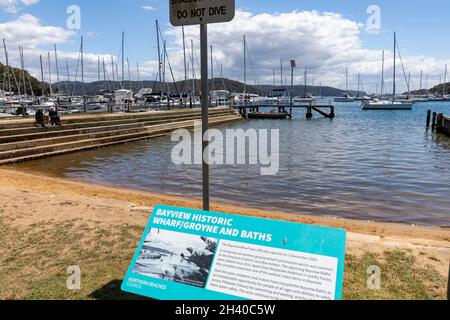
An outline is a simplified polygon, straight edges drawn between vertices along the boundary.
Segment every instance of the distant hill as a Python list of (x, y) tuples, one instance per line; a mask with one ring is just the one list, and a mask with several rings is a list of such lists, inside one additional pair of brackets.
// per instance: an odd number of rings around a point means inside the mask
[[(415, 95), (425, 95), (429, 93), (434, 94), (442, 94), (444, 90), (444, 83), (442, 83), (428, 90), (426, 89), (418, 90), (410, 92), (410, 94)], [(449, 94), (450, 92), (450, 83), (446, 83), (445, 85), (446, 87), (445, 94)], [(408, 92), (404, 93), (406, 95), (407, 93)]]
[[(10, 90), (7, 84), (8, 72), (10, 75), (11, 91), (15, 92), (16, 94), (21, 93), (26, 93), (30, 95), (33, 93), (39, 96), (42, 94), (42, 89), (41, 82), (29, 74), (29, 72), (25, 70), (23, 73), (21, 69), (13, 68), (11, 73), (11, 68), (7, 68), (2, 64), (0, 62), (0, 88), (6, 91)], [(24, 77), (25, 79), (25, 91), (24, 88)]]
[[(108, 81), (106, 83), (103, 81), (88, 83), (84, 84), (84, 95), (96, 95), (99, 91), (104, 90), (130, 89), (136, 92), (141, 88), (153, 88), (154, 92), (170, 92), (174, 94), (177, 92), (190, 92), (194, 84), (196, 94), (200, 91), (200, 80), (188, 80), (187, 82), (181, 81), (175, 83), (164, 83), (162, 86), (160, 82), (150, 81), (144, 81), (140, 82), (134, 81), (125, 81), (122, 85), (119, 81), (114, 82)], [(244, 92), (244, 83), (228, 79), (217, 78), (209, 81), (210, 90), (227, 90), (231, 92), (241, 93)], [(306, 93), (309, 94), (327, 96), (340, 96), (346, 91), (330, 87), (307, 86)], [(83, 87), (81, 82), (61, 82), (52, 85), (54, 92), (58, 87), (62, 91), (69, 91), (69, 93), (76, 95), (83, 95)], [(249, 93), (263, 95), (271, 95), (274, 89), (280, 89), (282, 86), (260, 85), (262, 86), (246, 85), (246, 92)], [(295, 96), (301, 96), (305, 95), (305, 90), (304, 86), (294, 86), (293, 91)], [(349, 95), (358, 95), (357, 91), (350, 91)], [(366, 92), (360, 92), (359, 95), (366, 95)], [(290, 91), (290, 86), (284, 88)]]
[[(430, 89), (430, 92), (434, 94), (436, 94), (443, 93), (444, 89), (444, 83), (442, 84), (440, 84)], [(445, 86), (446, 87), (445, 94), (449, 94), (450, 90), (450, 83), (446, 83)]]

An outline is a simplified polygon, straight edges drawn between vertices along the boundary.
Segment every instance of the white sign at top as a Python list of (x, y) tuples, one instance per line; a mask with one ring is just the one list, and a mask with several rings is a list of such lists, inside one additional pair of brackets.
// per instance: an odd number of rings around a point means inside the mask
[(204, 24), (227, 22), (233, 20), (235, 13), (235, 0), (170, 0), (170, 18), (172, 26), (180, 26)]

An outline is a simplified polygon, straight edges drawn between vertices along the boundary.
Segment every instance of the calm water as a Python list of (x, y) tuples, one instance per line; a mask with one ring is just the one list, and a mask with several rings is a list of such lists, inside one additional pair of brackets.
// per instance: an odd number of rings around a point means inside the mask
[[(241, 122), (230, 127), (280, 129), (280, 170), (277, 176), (269, 177), (259, 176), (259, 167), (245, 166), (214, 166), (211, 170), (212, 185), (211, 192), (213, 199), (238, 204), (282, 211), (380, 221), (400, 222), (425, 225), (450, 226), (450, 138), (433, 134), (425, 129), (426, 109), (450, 114), (450, 103), (415, 104), (414, 111), (362, 111), (358, 104), (336, 106), (337, 117), (333, 120), (317, 118), (307, 122), (303, 109), (294, 120)], [(67, 177), (118, 186), (156, 192), (201, 197), (201, 166), (176, 166), (171, 163), (170, 156), (174, 145), (167, 136), (153, 140), (35, 161), (20, 165), (46, 171)]]

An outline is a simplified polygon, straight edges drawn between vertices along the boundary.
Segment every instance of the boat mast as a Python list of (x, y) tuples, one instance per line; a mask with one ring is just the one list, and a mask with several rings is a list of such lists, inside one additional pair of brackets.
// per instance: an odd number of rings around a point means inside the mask
[(304, 93), (305, 91), (304, 95), (305, 99), (307, 96), (307, 80), (308, 72), (307, 74), (307, 69), (305, 66), (304, 79)]
[(117, 62), (115, 65), (115, 69), (117, 80), (118, 81), (120, 85), (120, 89), (123, 89), (122, 81), (120, 81), (120, 75), (118, 67), (118, 66)]
[(68, 82), (70, 82), (70, 78), (69, 67), (67, 59), (66, 61), (66, 65), (67, 77), (67, 81), (65, 83), (67, 94), (70, 95), (70, 93), (68, 87)]
[(82, 35), (81, 38), (81, 65), (82, 83), (82, 95), (84, 98), (85, 93), (84, 80), (84, 40)]
[(184, 64), (184, 72), (185, 76), (184, 81), (185, 79), (184, 88), (183, 90), (187, 90), (188, 75), (187, 70), (187, 61), (186, 50), (185, 33), (184, 26), (182, 26), (182, 30), (183, 46)]
[(40, 60), (41, 76), (41, 89), (42, 91), (41, 96), (43, 97), (45, 96), (44, 79), (43, 62), (42, 55), (40, 55)]
[(273, 68), (273, 86), (275, 87), (276, 83), (275, 76), (276, 78), (275, 73), (275, 68)]
[(21, 57), (24, 79), (24, 92), (27, 97), (26, 82), (27, 79), (30, 89), (31, 94), (34, 98), (34, 91), (31, 82), (29, 73), (25, 71), (25, 67), (24, 50), (22, 46), (21, 49)]
[(244, 44), (244, 93), (243, 91), (244, 95), (246, 94), (246, 90), (247, 82), (246, 84), (247, 78), (247, 70), (246, 51), (246, 37), (244, 34), (243, 38)]
[(122, 87), (124, 87), (125, 83), (125, 59), (124, 46), (125, 36), (125, 32), (122, 32), (122, 79)]
[(25, 70), (24, 57), (23, 53), (23, 49), (19, 44), (19, 51), (21, 67), (21, 71), (23, 79), (24, 91), (24, 95), (27, 96), (26, 81)]
[(408, 97), (410, 96), (411, 88), (411, 74), (409, 71), (408, 76)]
[(131, 91), (132, 89), (131, 73), (130, 68), (129, 59), (128, 58), (126, 59), (127, 63), (127, 68), (129, 80), (129, 85)]
[(111, 56), (111, 61), (112, 77), (112, 88), (114, 92), (115, 90), (115, 79), (116, 81), (115, 75), (114, 58), (115, 57)]
[(140, 77), (140, 72), (139, 63), (136, 63), (137, 71), (138, 86), (139, 85), (140, 85), (139, 89), (143, 89), (143, 87), (144, 87)]
[(98, 55), (98, 82), (102, 81), (101, 80), (101, 66), (100, 59), (100, 55)]
[(348, 96), (348, 90), (349, 92), (348, 87), (349, 84), (348, 79), (348, 67), (346, 67), (346, 92)]
[(382, 54), (382, 73), (381, 90), (381, 98), (384, 94), (384, 75), (385, 59), (385, 52), (383, 49)]
[(51, 97), (53, 94), (52, 86), (51, 71), (51, 63), (50, 58), (51, 60), (50, 53), (49, 51), (48, 54), (48, 69), (49, 79), (50, 95)]
[[(166, 41), (163, 41), (163, 56), (162, 61), (163, 59), (162, 70), (162, 80), (163, 86), (166, 86)], [(170, 95), (170, 88), (168, 84), (168, 91)]]
[(443, 91), (443, 96), (447, 95), (446, 94), (447, 88), (446, 89), (447, 73), (447, 63), (445, 66), (444, 78)]
[(10, 94), (12, 89), (11, 86), (11, 73), (10, 75), (11, 70), (9, 66), (9, 58), (6, 46), (6, 42), (4, 38), (3, 40), (3, 44), (5, 56), (6, 62), (6, 67), (5, 65), (7, 75), (8, 83), (8, 90)]
[(106, 58), (102, 57), (103, 67), (103, 75), (104, 87), (105, 92), (107, 88), (106, 74), (105, 59)]
[(195, 77), (194, 60), (194, 47), (193, 40), (191, 40), (191, 49), (192, 53), (191, 57), (192, 75), (192, 91), (191, 93), (192, 97), (195, 97)]
[(280, 75), (281, 79), (281, 86), (283, 86), (283, 62), (281, 58), (280, 60), (280, 64), (281, 76)]
[(20, 69), (18, 84), (18, 90), (20, 96), (21, 94), (22, 77), (23, 75), (22, 59), (21, 56), (21, 48), (19, 44), (18, 48), (19, 52), (19, 71)]
[(358, 76), (358, 87), (357, 92), (358, 90), (357, 95), (358, 99), (360, 96), (360, 74), (359, 72), (357, 78)]
[(397, 47), (396, 40), (396, 33), (394, 33), (394, 58), (393, 75), (393, 102), (395, 102), (396, 92), (396, 45)]
[(213, 56), (213, 47), (211, 44), (210, 49), (211, 52), (210, 53), (211, 72), (211, 76), (212, 82), (211, 87), (211, 91), (212, 93), (215, 89), (214, 88), (214, 73)]
[(420, 82), (419, 95), (421, 95), (421, 93), (423, 85), (423, 70), (421, 70), (420, 77)]
[(57, 76), (57, 80), (58, 94), (60, 94), (60, 82), (59, 67), (58, 60), (57, 49), (56, 44), (54, 45), (55, 57), (56, 68)]
[(161, 91), (161, 98), (162, 96), (162, 74), (161, 55), (160, 41), (159, 34), (159, 23), (157, 19), (156, 22), (156, 27), (157, 39), (158, 57), (158, 69), (159, 79)]

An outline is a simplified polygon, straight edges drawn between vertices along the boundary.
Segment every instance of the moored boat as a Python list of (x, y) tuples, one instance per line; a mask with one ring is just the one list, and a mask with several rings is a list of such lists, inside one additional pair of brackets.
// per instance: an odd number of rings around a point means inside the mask
[(393, 91), (392, 100), (382, 100), (376, 99), (364, 102), (362, 109), (365, 110), (412, 110), (412, 108), (414, 103), (415, 102), (407, 99), (396, 101), (396, 62), (397, 42), (396, 33), (394, 33), (394, 50), (393, 81)]
[(366, 101), (363, 105), (363, 110), (412, 110), (413, 104), (413, 102), (403, 101), (398, 101), (378, 100), (374, 100), (370, 101)]

